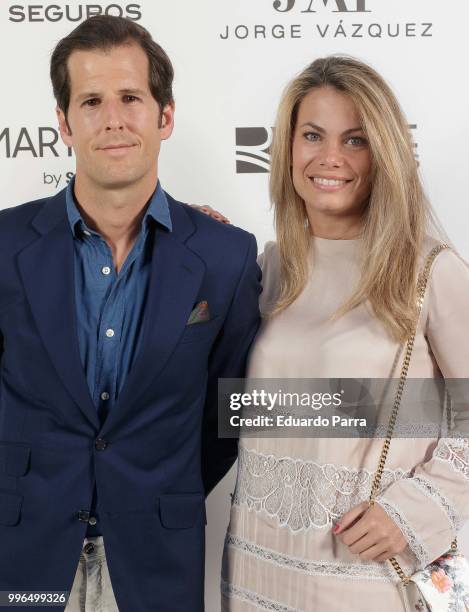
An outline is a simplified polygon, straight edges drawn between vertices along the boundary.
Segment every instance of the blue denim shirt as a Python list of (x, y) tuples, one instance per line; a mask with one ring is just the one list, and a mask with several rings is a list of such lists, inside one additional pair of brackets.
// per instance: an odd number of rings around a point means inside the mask
[[(149, 283), (155, 222), (160, 224), (171, 232), (172, 228), (168, 202), (159, 182), (146, 210), (139, 235), (118, 274), (114, 268), (111, 249), (99, 233), (87, 227), (76, 205), (73, 180), (69, 183), (66, 193), (66, 205), (68, 218), (74, 238), (75, 256), (75, 296), (78, 339), (81, 359), (92, 398), (102, 423), (115, 404), (131, 369), (142, 340), (141, 330)], [(88, 535), (98, 535), (100, 528), (88, 529)]]
[(156, 221), (171, 231), (172, 227), (167, 200), (159, 183), (149, 203), (143, 219), (140, 233), (118, 274), (114, 268), (111, 249), (99, 233), (87, 227), (76, 205), (73, 192), (74, 181), (70, 182), (66, 194), (67, 215), (74, 235), (75, 255), (75, 294), (78, 338), (81, 358), (91, 395), (100, 417), (104, 418), (114, 405), (124, 384), (141, 343), (141, 327), (147, 294), (151, 263), (152, 221)]

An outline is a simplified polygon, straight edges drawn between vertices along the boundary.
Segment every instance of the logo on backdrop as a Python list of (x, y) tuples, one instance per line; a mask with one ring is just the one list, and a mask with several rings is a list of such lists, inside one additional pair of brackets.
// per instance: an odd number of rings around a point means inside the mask
[[(258, 127), (237, 127), (235, 130), (236, 154), (236, 174), (268, 173), (270, 170), (270, 156), (272, 141), (274, 133), (274, 128)], [(417, 130), (417, 124), (410, 124), (409, 129), (414, 132)], [(414, 139), (415, 156), (418, 161), (419, 156), (417, 150), (417, 144)]]
[(86, 19), (92, 16), (101, 14), (125, 17), (133, 21), (138, 21), (142, 18), (141, 5), (137, 4), (122, 5), (115, 3), (105, 5), (95, 4), (68, 4), (62, 7), (57, 4), (44, 5), (38, 4), (31, 4), (21, 5), (17, 4), (9, 6), (9, 21), (16, 23), (33, 22), (57, 22), (61, 21), (78, 22)]
[(272, 142), (273, 132), (273, 128), (257, 127), (240, 127), (236, 129), (236, 173), (268, 173), (270, 168), (270, 150)]
[[(366, 9), (366, 5), (369, 0), (309, 0), (306, 2), (302, 2), (305, 7), (301, 12), (306, 13), (317, 12), (316, 8), (322, 4), (324, 7), (335, 8), (332, 12), (341, 13), (347, 13), (351, 12), (358, 13), (372, 12)], [(275, 0), (273, 3), (273, 8), (280, 12), (288, 12), (295, 8), (295, 5), (301, 5), (301, 2), (297, 0)]]
[[(11, 159), (19, 162), (36, 159), (70, 158), (74, 157), (72, 149), (65, 146), (60, 138), (58, 130), (49, 126), (42, 126), (33, 128), (23, 127), (15, 129), (10, 127), (0, 128), (0, 159)], [(57, 173), (42, 168), (40, 172), (40, 181), (46, 185), (52, 185), (57, 189), (66, 186), (74, 175), (73, 171)]]
[(26, 158), (65, 157), (63, 156), (73, 157), (72, 149), (65, 146), (60, 138), (59, 131), (52, 127), (46, 126), (32, 129), (25, 127), (18, 128), (17, 130), (7, 127), (0, 129), (0, 157), (9, 158), (15, 158), (19, 157)]
[[(377, 20), (374, 16), (379, 5), (382, 10), (383, 4), (373, 0), (264, 0), (271, 8), (271, 16), (281, 20), (267, 23), (242, 23), (226, 24), (217, 35), (222, 40), (258, 40), (307, 39), (318, 40), (322, 39), (340, 41), (352, 39), (385, 39), (426, 38), (433, 37), (433, 23), (429, 21), (410, 22)], [(286, 23), (282, 21), (286, 17), (298, 17), (298, 23)], [(335, 17), (334, 22), (329, 19)]]

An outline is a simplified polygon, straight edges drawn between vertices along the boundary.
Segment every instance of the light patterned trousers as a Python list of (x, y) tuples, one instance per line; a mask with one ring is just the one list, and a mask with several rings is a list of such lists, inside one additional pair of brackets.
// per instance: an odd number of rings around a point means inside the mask
[(115, 599), (110, 579), (102, 537), (85, 538), (85, 539), (76, 574), (65, 612), (119, 612)]

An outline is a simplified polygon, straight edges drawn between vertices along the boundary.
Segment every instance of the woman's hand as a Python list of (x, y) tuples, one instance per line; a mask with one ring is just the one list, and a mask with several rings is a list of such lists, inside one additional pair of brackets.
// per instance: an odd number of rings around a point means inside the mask
[(214, 219), (218, 221), (226, 224), (230, 224), (229, 219), (208, 205), (192, 205), (192, 207), (206, 214)]
[(368, 502), (364, 502), (345, 514), (333, 529), (333, 533), (349, 548), (350, 552), (358, 555), (362, 560), (385, 561), (396, 555), (403, 552), (407, 545), (407, 541), (399, 528), (378, 503), (370, 506)]

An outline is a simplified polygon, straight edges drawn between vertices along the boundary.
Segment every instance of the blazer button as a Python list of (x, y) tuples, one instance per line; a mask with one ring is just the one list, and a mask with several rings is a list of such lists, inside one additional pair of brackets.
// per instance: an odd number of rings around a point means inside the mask
[(97, 438), (95, 441), (95, 449), (99, 451), (100, 451), (104, 450), (107, 446), (107, 442), (106, 440), (101, 438)]
[(90, 516), (89, 521), (88, 520), (89, 525), (94, 526), (97, 524), (97, 518), (93, 516)]
[(90, 514), (88, 511), (80, 510), (77, 514), (78, 519), (81, 523), (82, 522), (88, 523), (90, 518)]

